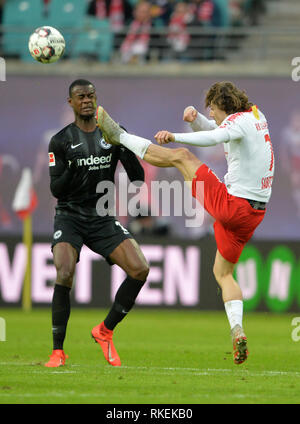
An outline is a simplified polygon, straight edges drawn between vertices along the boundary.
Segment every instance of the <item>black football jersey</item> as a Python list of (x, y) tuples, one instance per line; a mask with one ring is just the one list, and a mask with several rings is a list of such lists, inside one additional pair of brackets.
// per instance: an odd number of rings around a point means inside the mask
[[(116, 146), (106, 143), (99, 128), (92, 132), (86, 132), (82, 130), (73, 123), (72, 123), (52, 137), (49, 146), (49, 167), (51, 184), (59, 187), (54, 194), (58, 199), (56, 209), (85, 216), (97, 216), (96, 203), (103, 193), (97, 193), (96, 188), (99, 182), (104, 181), (110, 181), (114, 182), (114, 177), (117, 164), (120, 159), (131, 181), (144, 181), (144, 171), (139, 161), (134, 154), (123, 146)], [(70, 177), (68, 170), (72, 162), (76, 161), (76, 168)], [(67, 172), (68, 179), (64, 178)]]

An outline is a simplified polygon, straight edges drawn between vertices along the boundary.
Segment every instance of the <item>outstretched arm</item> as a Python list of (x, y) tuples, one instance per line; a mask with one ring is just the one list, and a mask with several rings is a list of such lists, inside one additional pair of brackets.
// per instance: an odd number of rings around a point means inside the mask
[(191, 133), (173, 133), (166, 131), (159, 131), (154, 137), (160, 145), (166, 144), (170, 142), (175, 142), (197, 146), (207, 147), (208, 146), (214, 146), (221, 143), (226, 143), (230, 141), (230, 136), (228, 130), (225, 128), (218, 128), (208, 131), (202, 131)]

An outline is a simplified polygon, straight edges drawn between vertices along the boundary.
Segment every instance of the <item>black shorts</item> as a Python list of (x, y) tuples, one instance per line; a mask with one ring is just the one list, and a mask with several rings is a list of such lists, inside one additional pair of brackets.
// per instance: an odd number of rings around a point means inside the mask
[(120, 243), (126, 239), (133, 238), (129, 231), (125, 228), (113, 217), (92, 217), (87, 221), (73, 215), (68, 215), (60, 214), (55, 216), (54, 225), (54, 230), (52, 242), (52, 250), (55, 245), (59, 243), (64, 242), (71, 244), (75, 248), (78, 253), (78, 257), (77, 262), (79, 262), (81, 247), (82, 249), (83, 244), (90, 248), (93, 251), (103, 256), (108, 261), (109, 265), (113, 263), (109, 260), (109, 256)]

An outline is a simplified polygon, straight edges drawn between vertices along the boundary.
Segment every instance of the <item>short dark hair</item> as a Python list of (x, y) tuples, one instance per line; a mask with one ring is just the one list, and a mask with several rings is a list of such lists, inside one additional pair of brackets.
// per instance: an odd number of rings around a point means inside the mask
[(69, 97), (73, 96), (72, 95), (72, 91), (75, 86), (86, 86), (91, 85), (95, 88), (94, 84), (87, 80), (83, 79), (78, 79), (74, 81), (73, 81), (69, 87)]
[(248, 101), (248, 97), (246, 93), (235, 86), (232, 82), (228, 81), (224, 81), (222, 82), (218, 82), (211, 86), (209, 90), (206, 95), (205, 106), (208, 107), (212, 104), (214, 104), (220, 109), (224, 111), (228, 114), (245, 111), (249, 109), (254, 104)]

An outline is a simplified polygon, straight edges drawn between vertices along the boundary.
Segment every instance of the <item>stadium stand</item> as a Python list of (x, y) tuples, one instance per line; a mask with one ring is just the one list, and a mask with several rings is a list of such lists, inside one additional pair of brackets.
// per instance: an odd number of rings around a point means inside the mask
[(78, 39), (80, 43), (80, 35), (87, 30), (85, 30), (85, 20), (87, 8), (87, 5), (85, 1), (71, 0), (64, 1), (58, 0), (49, 1), (47, 21), (50, 26), (53, 26), (63, 33), (66, 43), (66, 55), (72, 54), (72, 51)]
[(72, 58), (76, 59), (82, 56), (90, 56), (91, 59), (95, 59), (101, 62), (109, 62), (113, 52), (113, 42), (114, 36), (111, 30), (109, 19), (98, 19), (92, 16), (89, 17), (85, 17), (83, 31), (78, 35), (72, 51)]
[(246, 2), (245, 16), (247, 27), (241, 30), (245, 36), (240, 44), (240, 48), (230, 52), (228, 56), (228, 60), (242, 61), (246, 60), (253, 61), (272, 61), (280, 59), (290, 62), (291, 58), (299, 56), (299, 40), (300, 32), (299, 28), (300, 14), (300, 4), (298, 0), (287, 0), (283, 2), (277, 0), (273, 0), (263, 3), (259, 0), (252, 0), (252, 4)]
[(28, 54), (28, 40), (29, 36), (32, 32), (32, 28), (40, 27), (43, 17), (43, 4), (34, 0), (18, 1), (20, 0), (11, 0), (4, 3), (3, 14), (2, 18), (5, 29), (2, 41), (4, 55), (10, 56), (15, 55), (19, 57), (24, 61), (32, 59)]
[[(279, 54), (286, 57), (297, 56), (298, 25), (300, 14), (300, 5), (298, 0), (287, 0), (283, 3), (278, 0), (190, 0), (185, 2), (172, 0), (147, 0), (150, 7), (151, 21), (150, 36), (143, 62), (172, 61), (183, 61), (187, 62), (219, 60), (233, 61), (272, 58)], [(74, 0), (0, 0), (0, 8), (2, 5), (2, 40), (0, 50), (5, 57), (16, 57), (24, 61), (31, 61), (27, 47), (28, 36), (36, 27), (47, 24), (55, 27), (63, 33), (66, 40), (65, 59), (77, 59), (82, 57), (103, 63), (122, 62), (136, 63), (140, 61), (133, 57), (129, 60), (124, 60), (124, 41), (132, 29), (140, 0), (88, 0), (84, 1)]]

